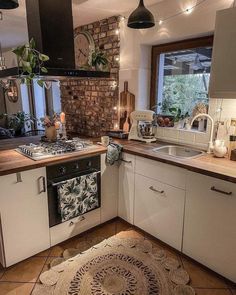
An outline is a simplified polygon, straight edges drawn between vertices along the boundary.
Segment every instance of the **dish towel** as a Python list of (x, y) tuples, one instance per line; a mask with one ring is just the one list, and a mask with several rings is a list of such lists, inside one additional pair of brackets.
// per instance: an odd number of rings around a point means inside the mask
[(121, 154), (123, 147), (122, 145), (115, 143), (110, 143), (107, 148), (106, 161), (109, 165), (113, 165), (115, 162), (120, 160)]
[(63, 222), (83, 214), (91, 210), (99, 207), (98, 191), (97, 180), (97, 172), (92, 173), (78, 177), (65, 181), (61, 183), (57, 186), (58, 196), (58, 210)]

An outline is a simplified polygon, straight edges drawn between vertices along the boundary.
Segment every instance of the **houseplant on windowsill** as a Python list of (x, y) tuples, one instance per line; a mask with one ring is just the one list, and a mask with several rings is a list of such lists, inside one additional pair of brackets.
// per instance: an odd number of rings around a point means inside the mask
[(180, 129), (184, 128), (185, 123), (185, 119), (190, 117), (189, 113), (187, 112), (184, 114), (182, 114), (182, 110), (179, 108), (171, 107), (173, 108), (169, 108), (169, 112), (174, 116), (175, 127), (178, 129)]
[(49, 60), (48, 56), (36, 50), (36, 45), (34, 39), (32, 38), (29, 43), (26, 44), (22, 46), (19, 46), (11, 51), (17, 56), (17, 60), (19, 71), (19, 78), (21, 78), (21, 82), (26, 84), (28, 85), (32, 84), (33, 80), (37, 78), (37, 84), (42, 87), (44, 86), (44, 81), (41, 79), (39, 77), (41, 73), (47, 73), (48, 71), (46, 67), (44, 65), (45, 62)]
[(14, 131), (14, 136), (18, 137), (19, 136), (24, 136), (25, 134), (25, 127), (26, 127), (30, 128), (32, 124), (33, 124), (38, 120), (33, 117), (33, 116), (22, 111), (20, 111), (15, 114), (10, 114), (12, 115), (6, 114), (2, 114), (1, 113), (0, 118), (4, 118), (4, 116), (7, 120), (7, 128)]

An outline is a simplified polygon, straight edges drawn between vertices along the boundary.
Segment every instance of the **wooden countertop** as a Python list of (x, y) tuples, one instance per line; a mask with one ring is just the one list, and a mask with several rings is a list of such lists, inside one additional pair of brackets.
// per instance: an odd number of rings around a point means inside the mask
[[(123, 151), (135, 155), (173, 165), (195, 172), (218, 178), (224, 180), (236, 183), (236, 162), (223, 158), (216, 158), (212, 155), (205, 154), (197, 158), (191, 159), (180, 159), (154, 152), (153, 149), (160, 146), (166, 145), (166, 143), (160, 142), (148, 144), (134, 141), (122, 140), (115, 140), (123, 145)], [(106, 152), (106, 148), (98, 145), (93, 149), (81, 151), (74, 153), (39, 161), (34, 161), (18, 153), (12, 149), (4, 150), (0, 151), (0, 176), (8, 174), (51, 165), (58, 163), (62, 163), (66, 161), (71, 161), (86, 157), (102, 154)]]
[(196, 158), (190, 159), (180, 159), (170, 156), (154, 152), (153, 149), (168, 144), (160, 142), (147, 144), (145, 143), (130, 141), (119, 142), (124, 145), (124, 152), (143, 157), (165, 163), (180, 167), (191, 171), (199, 173), (218, 178), (224, 180), (236, 183), (236, 161), (231, 161), (226, 158), (217, 158), (212, 155), (206, 154)]
[(69, 161), (77, 160), (81, 158), (102, 154), (106, 152), (106, 148), (98, 145), (96, 147), (87, 150), (75, 152), (70, 154), (62, 155), (64, 156), (55, 157), (43, 160), (35, 161), (19, 153), (12, 149), (10, 150), (0, 151), (0, 176), (9, 174), (23, 171), (37, 168), (51, 165), (64, 162)]

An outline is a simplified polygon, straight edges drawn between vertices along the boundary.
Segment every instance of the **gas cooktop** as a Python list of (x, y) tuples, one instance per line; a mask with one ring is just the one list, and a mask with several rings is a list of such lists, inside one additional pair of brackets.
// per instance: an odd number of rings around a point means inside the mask
[(38, 144), (34, 144), (22, 145), (17, 148), (16, 151), (34, 160), (40, 160), (58, 156), (61, 156), (66, 154), (73, 153), (88, 149), (95, 148), (96, 146), (90, 141), (82, 140), (78, 138), (74, 138), (73, 140), (60, 140), (56, 142), (41, 142)]

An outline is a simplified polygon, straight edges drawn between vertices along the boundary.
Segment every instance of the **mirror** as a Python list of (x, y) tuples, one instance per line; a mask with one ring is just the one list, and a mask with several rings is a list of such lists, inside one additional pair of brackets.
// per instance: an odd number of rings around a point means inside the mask
[[(37, 85), (36, 81), (31, 85), (21, 84), (19, 79), (16, 79), (0, 83), (0, 139), (13, 138), (19, 136), (23, 136), (40, 135), (44, 132), (44, 128), (41, 123), (40, 118), (44, 117), (46, 114), (52, 116), (54, 112), (61, 113), (60, 88), (59, 82), (55, 80), (51, 80), (47, 82), (47, 87), (42, 88)], [(28, 35), (25, 0), (19, 0), (19, 8), (10, 10), (1, 10), (0, 21), (0, 55), (7, 68), (17, 67), (16, 56), (12, 53), (12, 48), (25, 44), (28, 40)]]

